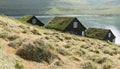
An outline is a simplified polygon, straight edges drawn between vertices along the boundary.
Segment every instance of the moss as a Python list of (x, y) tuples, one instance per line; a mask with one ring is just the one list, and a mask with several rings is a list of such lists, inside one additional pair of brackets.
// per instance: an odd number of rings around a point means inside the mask
[(71, 22), (74, 18), (75, 17), (57, 17), (53, 18), (53, 20), (44, 27), (49, 28), (63, 31)]
[(28, 15), (24, 16), (19, 20), (24, 21), (26, 22), (33, 17), (32, 15)]
[(100, 40), (104, 39), (107, 34), (110, 30), (106, 29), (94, 28), (89, 28), (86, 33), (86, 36), (89, 37), (93, 38), (102, 39)]

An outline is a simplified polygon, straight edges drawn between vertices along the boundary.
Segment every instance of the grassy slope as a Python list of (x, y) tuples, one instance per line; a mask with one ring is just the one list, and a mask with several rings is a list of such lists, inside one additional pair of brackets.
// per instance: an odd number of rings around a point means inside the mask
[[(5, 46), (4, 42), (6, 41), (0, 39), (0, 68), (3, 69), (22, 69), (23, 68), (23, 64), (21, 59), (15, 55), (13, 54), (9, 54), (4, 50), (6, 49)], [(4, 44), (4, 45), (3, 46), (3, 44)], [(11, 49), (11, 51), (12, 51), (12, 50)]]
[[(4, 45), (0, 47), (6, 47), (0, 51), (0, 54), (3, 52), (6, 52), (2, 54), (4, 55), (0, 55), (0, 59), (5, 59), (4, 56), (5, 55), (9, 56), (7, 60), (10, 60), (10, 62), (6, 62), (6, 60), (2, 60), (8, 64), (7, 67), (13, 67), (10, 69), (18, 69), (16, 68), (15, 67), (17, 62), (14, 61), (16, 61), (16, 57), (12, 57), (12, 55), (21, 57), (17, 60), (21, 61), (23, 61), (16, 65), (19, 67), (17, 68), (21, 69), (22, 67), (25, 69), (67, 69), (106, 69), (115, 68), (119, 69), (120, 63), (120, 46), (115, 44), (109, 43), (95, 39), (92, 39), (84, 37), (73, 35), (72, 35), (68, 33), (64, 33), (53, 30), (51, 30), (36, 26), (32, 26), (32, 25), (21, 22), (13, 18), (12, 18), (5, 16), (0, 16), (0, 42)], [(2, 69), (6, 69), (8, 68), (4, 68)], [(1, 66), (1, 61), (0, 64)], [(2, 66), (5, 67), (7, 66)], [(12, 62), (13, 60), (13, 64)]]

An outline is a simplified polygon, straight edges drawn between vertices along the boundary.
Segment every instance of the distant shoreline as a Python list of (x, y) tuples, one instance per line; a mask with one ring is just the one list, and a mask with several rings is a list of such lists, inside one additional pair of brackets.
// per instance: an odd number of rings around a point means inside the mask
[[(60, 16), (73, 17), (86, 16), (110, 16), (108, 17), (116, 16), (120, 16), (120, 14), (38, 14), (40, 15), (35, 15), (37, 17), (43, 17), (41, 18), (47, 17), (51, 17)], [(19, 18), (25, 15), (7, 15), (9, 16), (16, 17), (14, 18)], [(35, 14), (32, 14), (30, 15), (34, 15)]]
[(4, 15), (11, 16), (18, 16), (29, 15), (42, 16), (65, 16), (63, 15), (67, 16), (70, 15), (81, 16), (85, 16), (86, 15), (86, 16), (90, 15), (88, 16), (93, 15), (106, 16), (120, 16), (120, 14), (4, 14)]

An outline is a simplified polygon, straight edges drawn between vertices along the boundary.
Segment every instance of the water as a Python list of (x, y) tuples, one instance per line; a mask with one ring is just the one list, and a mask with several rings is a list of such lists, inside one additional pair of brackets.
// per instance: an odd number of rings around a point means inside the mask
[(100, 28), (111, 29), (111, 30), (114, 34), (116, 37), (116, 43), (119, 44), (120, 44), (120, 15), (117, 16), (117, 15), (108, 16), (110, 15), (106, 16), (108, 15), (50, 15), (48, 16), (37, 16), (41, 21), (47, 24), (54, 16), (70, 16), (77, 17), (83, 25), (87, 27), (87, 28), (91, 27)]

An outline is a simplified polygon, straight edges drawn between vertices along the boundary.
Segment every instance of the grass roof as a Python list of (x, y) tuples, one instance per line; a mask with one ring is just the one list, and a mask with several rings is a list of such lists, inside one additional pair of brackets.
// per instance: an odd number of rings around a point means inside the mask
[(56, 18), (52, 18), (54, 19), (45, 26), (45, 27), (53, 29), (55, 29), (63, 31), (71, 22), (74, 18), (75, 17), (54, 17)]
[(29, 20), (34, 16), (32, 15), (25, 15), (27, 16), (23, 16), (20, 20), (27, 22)]
[(91, 38), (102, 39), (102, 41), (110, 30), (106, 29), (96, 28), (88, 28), (87, 33), (86, 31), (86, 36)]

